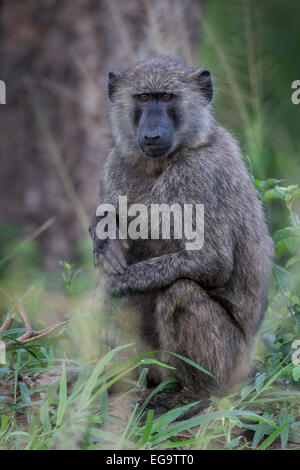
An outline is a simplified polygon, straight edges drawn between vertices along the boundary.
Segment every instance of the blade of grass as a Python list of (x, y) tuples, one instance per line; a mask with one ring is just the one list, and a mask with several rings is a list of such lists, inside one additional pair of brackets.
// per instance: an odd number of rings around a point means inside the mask
[(258, 447), (258, 450), (263, 450), (267, 449), (282, 432), (284, 429), (284, 428), (288, 426), (289, 422), (289, 417), (285, 422), (280, 425), (267, 439)]
[(62, 368), (60, 384), (59, 393), (59, 402), (57, 411), (56, 422), (56, 426), (60, 425), (63, 419), (67, 406), (67, 379), (65, 363), (63, 363)]
[(165, 352), (176, 357), (182, 360), (190, 365), (191, 365), (204, 373), (211, 376), (212, 377), (214, 377), (215, 376), (208, 371), (203, 368), (193, 361), (177, 353), (174, 353), (172, 352), (167, 351)]
[(275, 427), (276, 425), (273, 421), (262, 417), (257, 414), (253, 412), (248, 411), (232, 410), (226, 410), (224, 411), (219, 411), (206, 414), (199, 416), (194, 417), (184, 421), (179, 422), (165, 430), (160, 433), (152, 442), (153, 445), (157, 444), (175, 434), (177, 434), (183, 431), (186, 431), (203, 423), (207, 421), (212, 421), (218, 419), (232, 417), (237, 417), (237, 416), (265, 423), (271, 426)]
[(154, 411), (153, 409), (150, 409), (148, 412), (144, 429), (144, 432), (140, 441), (137, 446), (138, 447), (142, 447), (147, 444), (149, 438), (151, 434), (153, 421)]
[(94, 369), (85, 386), (79, 400), (78, 409), (79, 412), (88, 406), (92, 400), (99, 396), (95, 394), (90, 400), (93, 389), (95, 388), (100, 375), (106, 365), (108, 364), (118, 351), (120, 351), (131, 346), (132, 344), (120, 346), (109, 352), (100, 360)]

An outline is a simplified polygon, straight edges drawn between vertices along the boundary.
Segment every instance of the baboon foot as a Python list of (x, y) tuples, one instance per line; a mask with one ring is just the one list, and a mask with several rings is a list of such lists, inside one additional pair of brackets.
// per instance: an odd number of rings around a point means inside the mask
[(159, 392), (153, 397), (149, 403), (144, 411), (143, 416), (143, 420), (146, 420), (147, 415), (149, 410), (152, 409), (154, 410), (154, 418), (158, 418), (160, 416), (165, 414), (169, 411), (195, 402), (197, 403), (181, 413), (175, 420), (180, 420), (187, 419), (201, 412), (205, 408), (209, 405), (209, 399), (203, 399), (197, 402), (197, 397), (192, 397), (183, 392)]

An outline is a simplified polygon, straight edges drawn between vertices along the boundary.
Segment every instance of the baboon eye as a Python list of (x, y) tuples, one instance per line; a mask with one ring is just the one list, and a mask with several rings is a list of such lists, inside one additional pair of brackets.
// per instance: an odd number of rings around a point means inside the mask
[(170, 101), (173, 95), (168, 93), (165, 93), (161, 95), (162, 100), (165, 101)]
[(149, 99), (149, 95), (147, 94), (140, 94), (142, 95), (138, 95), (138, 99), (143, 102), (145, 102)]

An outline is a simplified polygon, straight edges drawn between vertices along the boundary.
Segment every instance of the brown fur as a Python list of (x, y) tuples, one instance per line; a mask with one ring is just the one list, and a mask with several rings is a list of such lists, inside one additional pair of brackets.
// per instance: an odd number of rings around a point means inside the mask
[[(202, 250), (186, 251), (182, 240), (130, 240), (126, 259), (128, 266), (123, 273), (113, 276), (111, 286), (113, 291), (125, 296), (137, 320), (142, 341), (150, 349), (160, 349), (178, 353), (191, 359), (213, 374), (214, 379), (174, 357), (167, 356), (167, 361), (176, 367), (176, 372), (184, 389), (174, 397), (164, 398), (163, 406), (169, 407), (208, 397), (211, 393), (221, 395), (236, 383), (249, 376), (251, 372), (251, 352), (255, 336), (262, 321), (266, 305), (267, 288), (271, 270), (272, 243), (267, 230), (262, 207), (237, 145), (231, 134), (215, 122), (210, 107), (195, 80), (196, 71), (172, 59), (159, 57), (139, 64), (120, 74), (116, 79), (112, 101), (112, 117), (115, 145), (107, 160), (99, 202), (109, 202), (117, 207), (119, 195), (128, 195), (128, 204), (139, 203), (149, 205), (153, 203), (203, 203), (205, 208), (205, 236)], [(146, 159), (139, 149), (131, 117), (132, 107), (132, 95), (153, 91), (176, 93), (180, 96), (179, 110), (182, 122), (175, 136), (176, 149), (169, 158), (157, 160)], [(98, 218), (94, 217), (91, 227), (96, 257), (99, 252), (104, 252), (110, 244), (99, 243), (94, 235)], [(152, 372), (152, 381), (164, 379), (167, 369), (159, 368)]]

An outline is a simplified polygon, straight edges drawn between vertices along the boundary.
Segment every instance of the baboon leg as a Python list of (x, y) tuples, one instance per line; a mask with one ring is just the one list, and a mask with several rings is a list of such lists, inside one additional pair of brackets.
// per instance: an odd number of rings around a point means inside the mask
[(179, 280), (160, 294), (157, 299), (156, 310), (156, 317), (161, 349), (179, 354), (192, 360), (214, 376), (210, 376), (181, 360), (171, 355), (167, 357), (168, 362), (176, 368), (176, 374), (182, 385), (182, 391), (175, 395), (166, 393), (156, 397), (156, 403), (169, 408), (183, 405), (189, 402), (202, 400), (205, 406), (205, 400), (212, 394), (218, 395), (224, 393), (232, 383), (233, 378), (237, 381), (248, 376), (251, 370), (249, 348), (246, 344), (243, 332), (237, 326), (231, 316), (194, 281), (184, 280)]

